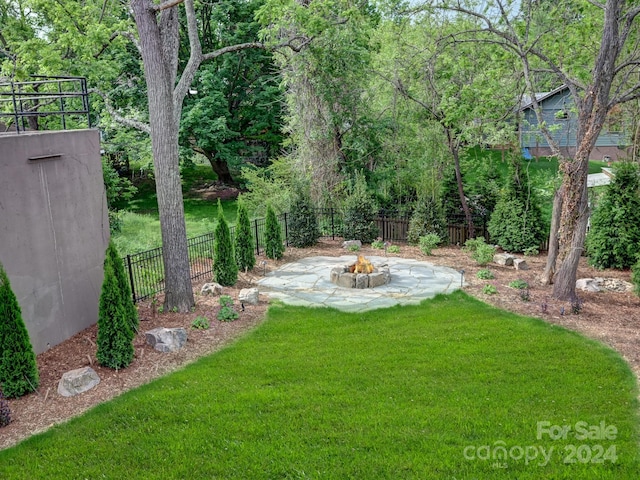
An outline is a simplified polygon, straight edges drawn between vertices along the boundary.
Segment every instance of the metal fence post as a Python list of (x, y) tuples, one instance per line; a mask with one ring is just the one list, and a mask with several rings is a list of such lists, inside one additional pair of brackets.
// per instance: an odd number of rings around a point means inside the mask
[(289, 245), (288, 232), (288, 225), (287, 214), (285, 211), (284, 216), (284, 220), (285, 238), (285, 244), (288, 248)]
[(126, 259), (125, 263), (126, 263), (129, 276), (129, 280), (131, 287), (132, 295), (132, 299), (135, 305), (136, 301), (136, 296), (134, 279), (132, 270), (131, 261), (131, 259), (129, 253), (126, 257)]
[(256, 243), (256, 254), (259, 255), (260, 253), (259, 241), (258, 226), (257, 219), (254, 219), (254, 227)]
[(334, 219), (334, 211), (333, 207), (330, 207), (331, 219), (331, 224), (332, 240), (335, 240), (335, 236)]

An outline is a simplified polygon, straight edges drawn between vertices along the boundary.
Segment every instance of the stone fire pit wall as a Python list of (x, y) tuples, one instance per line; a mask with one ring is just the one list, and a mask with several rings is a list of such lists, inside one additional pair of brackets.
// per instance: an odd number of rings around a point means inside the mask
[(336, 267), (331, 270), (330, 277), (331, 282), (341, 287), (362, 289), (367, 288), (373, 288), (385, 285), (389, 283), (391, 278), (390, 272), (388, 266), (383, 266), (369, 274), (359, 273), (350, 273), (350, 269), (352, 265), (345, 265), (340, 267)]

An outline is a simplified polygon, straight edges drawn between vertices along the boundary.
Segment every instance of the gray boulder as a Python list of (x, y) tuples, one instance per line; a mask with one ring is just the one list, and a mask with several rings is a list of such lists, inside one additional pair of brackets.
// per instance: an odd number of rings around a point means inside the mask
[(257, 288), (250, 288), (246, 289), (242, 289), (239, 293), (238, 300), (243, 303), (251, 305), (257, 305), (259, 301), (259, 292)]
[(513, 266), (514, 261), (514, 257), (511, 255), (507, 253), (497, 253), (499, 254), (495, 254), (493, 259), (494, 263), (498, 264), (499, 265), (509, 266)]
[(90, 367), (85, 367), (73, 370), (64, 373), (58, 385), (58, 393), (65, 397), (71, 397), (87, 391), (93, 388), (100, 383), (100, 379), (97, 373)]
[(221, 295), (223, 291), (223, 287), (220, 284), (213, 282), (209, 283), (207, 283), (202, 286), (200, 294), (204, 295)]
[(514, 266), (516, 270), (528, 270), (529, 268), (525, 260), (523, 259), (518, 259), (514, 258), (513, 261), (513, 266)]
[(176, 351), (183, 347), (187, 340), (187, 331), (183, 328), (166, 328), (161, 327), (145, 332), (146, 343), (153, 346), (155, 350), (165, 353)]
[(576, 289), (588, 292), (600, 292), (601, 290), (598, 285), (596, 280), (592, 278), (584, 278), (576, 280)]

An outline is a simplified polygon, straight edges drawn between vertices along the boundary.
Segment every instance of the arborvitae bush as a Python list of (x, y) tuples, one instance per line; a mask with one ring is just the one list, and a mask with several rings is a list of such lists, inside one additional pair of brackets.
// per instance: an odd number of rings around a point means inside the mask
[(139, 325), (139, 320), (138, 313), (133, 301), (131, 289), (124, 267), (121, 257), (114, 243), (111, 240), (106, 253), (105, 262), (110, 261), (116, 278), (118, 286), (122, 295), (123, 305), (126, 312), (127, 318), (130, 322), (132, 331), (137, 332)]
[(237, 209), (237, 220), (235, 228), (235, 243), (234, 248), (236, 263), (239, 270), (244, 271), (250, 270), (254, 268), (256, 261), (254, 250), (254, 245), (250, 221), (246, 207), (240, 200)]
[(280, 259), (284, 253), (284, 249), (281, 226), (278, 220), (275, 212), (270, 205), (267, 208), (265, 224), (265, 255), (271, 259)]
[(446, 238), (445, 225), (444, 219), (440, 213), (437, 202), (432, 197), (427, 197), (417, 201), (413, 212), (410, 219), (407, 239), (409, 244), (416, 245), (419, 243), (421, 237), (427, 236), (429, 234), (435, 234), (441, 239)]
[(7, 401), (4, 395), (1, 384), (0, 386), (0, 428), (8, 425), (11, 421), (11, 412)]
[(350, 195), (345, 200), (343, 208), (343, 226), (342, 233), (345, 240), (359, 240), (363, 243), (371, 243), (377, 238), (379, 233), (375, 222), (375, 218), (378, 208), (373, 198), (367, 190), (366, 182), (363, 176), (359, 175), (352, 186)]
[(4, 268), (0, 262), (0, 384), (3, 388), (6, 397), (11, 398), (19, 397), (35, 390), (39, 384), (39, 377), (36, 358), (25, 324), (22, 318), (21, 310)]
[(545, 234), (544, 222), (540, 208), (539, 200), (530, 185), (528, 172), (524, 171), (522, 160), (515, 159), (510, 174), (508, 183), (502, 192), (488, 223), (488, 230), (492, 241), (508, 252), (522, 252), (529, 248), (539, 246)]
[(634, 286), (634, 291), (636, 295), (640, 297), (640, 256), (639, 254), (638, 259), (638, 260), (632, 268), (632, 274), (631, 279)]
[(302, 188), (296, 195), (293, 200), (289, 215), (288, 228), (288, 238), (289, 244), (295, 247), (300, 248), (308, 247), (316, 244), (320, 235), (317, 219), (311, 200), (310, 195)]
[(134, 354), (133, 339), (135, 334), (132, 328), (124, 302), (123, 295), (117, 280), (111, 260), (106, 262), (104, 268), (104, 277), (99, 304), (97, 347), (97, 360), (102, 365), (114, 369), (126, 368), (132, 361)]
[(591, 216), (591, 226), (587, 238), (587, 248), (590, 263), (597, 268), (610, 268), (623, 269), (631, 267), (636, 261), (636, 257), (640, 250), (640, 182), (638, 168), (636, 164), (629, 162), (622, 162), (615, 169), (615, 177), (607, 188), (603, 198)]
[(214, 233), (214, 278), (216, 282), (223, 286), (232, 286), (237, 282), (238, 268), (234, 254), (230, 230), (224, 215), (220, 200), (218, 200), (218, 215), (217, 222)]

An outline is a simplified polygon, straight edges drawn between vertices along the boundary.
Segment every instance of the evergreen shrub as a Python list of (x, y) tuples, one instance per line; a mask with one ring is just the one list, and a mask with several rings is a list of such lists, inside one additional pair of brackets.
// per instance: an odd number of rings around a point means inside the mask
[(299, 248), (303, 248), (315, 245), (320, 237), (320, 232), (316, 215), (311, 200), (310, 196), (305, 189), (301, 189), (295, 196), (290, 209), (288, 227), (288, 241), (291, 246)]
[(377, 224), (375, 224), (375, 216), (377, 212), (377, 206), (373, 198), (368, 192), (364, 176), (359, 175), (352, 186), (351, 191), (345, 200), (343, 207), (343, 222), (342, 235), (345, 240), (359, 240), (363, 243), (371, 244), (379, 235)]
[(284, 253), (284, 245), (283, 243), (281, 226), (278, 220), (275, 212), (270, 205), (267, 208), (267, 212), (265, 222), (265, 255), (271, 259), (280, 259)]
[(237, 210), (237, 220), (235, 228), (235, 237), (234, 248), (236, 263), (239, 270), (246, 271), (253, 269), (256, 263), (253, 238), (251, 230), (251, 226), (248, 213), (246, 207), (242, 201), (239, 200)]
[(139, 316), (133, 300), (131, 288), (126, 273), (122, 259), (113, 241), (110, 240), (105, 259), (105, 262), (110, 261), (117, 281), (118, 286), (122, 294), (123, 305), (125, 309), (127, 318), (130, 322), (131, 327), (134, 332), (137, 332), (139, 327)]
[(0, 386), (0, 428), (8, 425), (11, 421), (11, 413), (8, 402), (6, 399), (1, 385)]
[(590, 263), (597, 268), (609, 268), (624, 269), (629, 268), (636, 263), (636, 258), (640, 251), (640, 182), (638, 165), (630, 162), (622, 162), (615, 169), (615, 177), (607, 188), (603, 198), (591, 216), (591, 225), (587, 238), (587, 249)]
[(513, 252), (522, 252), (531, 248), (539, 246), (543, 239), (545, 233), (545, 229), (539, 200), (530, 184), (528, 172), (524, 172), (522, 160), (514, 160), (511, 170), (508, 183), (502, 192), (490, 218), (488, 225), (488, 230), (492, 240), (506, 251)]
[(99, 304), (97, 347), (97, 360), (102, 365), (114, 369), (126, 368), (132, 361), (134, 356), (133, 338), (134, 334), (125, 304), (125, 300), (114, 271), (113, 265), (108, 255), (105, 260), (104, 271), (104, 277)]
[(0, 262), (0, 383), (7, 398), (14, 398), (22, 396), (35, 390), (39, 384), (39, 376), (37, 366), (36, 357), (25, 325), (17, 298), (11, 288), (10, 282), (2, 264)]
[(632, 274), (631, 279), (634, 286), (634, 291), (636, 295), (640, 297), (640, 255), (638, 255), (636, 264), (632, 267)]
[(214, 263), (213, 268), (215, 281), (223, 286), (232, 286), (237, 282), (238, 268), (234, 254), (231, 236), (230, 229), (224, 215), (220, 200), (218, 198), (218, 214), (216, 226), (214, 232)]
[(429, 197), (418, 201), (410, 218), (407, 239), (408, 243), (412, 245), (418, 245), (421, 237), (424, 237), (430, 234), (435, 234), (441, 239), (446, 238), (445, 231), (445, 223), (444, 219), (440, 213), (437, 202)]

